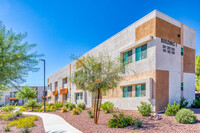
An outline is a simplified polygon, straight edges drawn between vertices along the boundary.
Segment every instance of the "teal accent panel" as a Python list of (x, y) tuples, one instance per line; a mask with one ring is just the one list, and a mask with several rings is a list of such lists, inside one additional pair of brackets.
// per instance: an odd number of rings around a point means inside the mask
[(136, 50), (136, 55), (135, 53), (136, 57), (135, 55), (135, 60), (138, 61), (141, 59), (141, 47), (137, 47)]

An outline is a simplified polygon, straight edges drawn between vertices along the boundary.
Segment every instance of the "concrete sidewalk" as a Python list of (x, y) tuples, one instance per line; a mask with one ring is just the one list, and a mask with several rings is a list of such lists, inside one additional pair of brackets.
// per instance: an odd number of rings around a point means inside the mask
[(23, 112), (23, 114), (28, 115), (35, 115), (41, 117), (43, 121), (44, 128), (46, 133), (82, 133), (82, 132), (72, 126), (64, 120), (64, 119), (57, 115), (46, 113), (29, 112)]

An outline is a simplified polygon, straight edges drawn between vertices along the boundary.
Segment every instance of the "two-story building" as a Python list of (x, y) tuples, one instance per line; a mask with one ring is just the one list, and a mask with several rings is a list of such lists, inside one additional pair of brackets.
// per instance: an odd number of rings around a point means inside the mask
[[(106, 92), (106, 93), (103, 97), (103, 102), (110, 101), (114, 103), (114, 105), (120, 109), (131, 110), (137, 110), (137, 106), (139, 106), (141, 101), (151, 103), (155, 111), (163, 110), (167, 105), (169, 103), (173, 104), (174, 101), (180, 100), (180, 97), (185, 97), (190, 104), (195, 99), (195, 30), (180, 22), (156, 10), (153, 11), (118, 33), (83, 55), (82, 57), (89, 55), (97, 56), (100, 53), (107, 52), (113, 57), (122, 57), (126, 65), (125, 65), (123, 73), (123, 80), (119, 83), (117, 88)], [(75, 84), (68, 80), (77, 68), (77, 60), (74, 61), (55, 73), (48, 78), (48, 102), (71, 102), (75, 103), (84, 102), (86, 105), (91, 107), (93, 98), (91, 93), (77, 89)]]

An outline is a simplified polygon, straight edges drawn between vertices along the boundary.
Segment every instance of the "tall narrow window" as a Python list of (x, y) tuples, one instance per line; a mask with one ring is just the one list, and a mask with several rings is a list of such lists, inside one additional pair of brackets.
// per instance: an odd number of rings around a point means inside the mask
[(132, 63), (132, 50), (130, 50), (130, 51), (123, 53), (123, 61), (124, 65), (131, 63)]
[(144, 45), (143, 45), (139, 47), (138, 46), (135, 50), (136, 55), (135, 53), (135, 60), (138, 61), (142, 59), (148, 58), (147, 57), (147, 44), (146, 44)]
[(146, 96), (146, 84), (139, 84), (141, 85), (136, 85), (135, 88), (136, 88), (136, 92), (135, 93), (136, 97), (142, 97)]
[(135, 86), (136, 90), (136, 95), (135, 96), (137, 97), (141, 97), (141, 85), (137, 85)]
[(129, 87), (123, 87), (123, 97), (132, 97), (132, 86), (127, 86)]
[(80, 96), (81, 101), (83, 98), (83, 93), (81, 91)]

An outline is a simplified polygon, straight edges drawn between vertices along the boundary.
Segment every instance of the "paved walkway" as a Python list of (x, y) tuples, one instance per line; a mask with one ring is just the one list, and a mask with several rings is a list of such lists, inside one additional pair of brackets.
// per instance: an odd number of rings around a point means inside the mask
[(44, 127), (46, 133), (82, 133), (82, 132), (72, 126), (64, 120), (64, 119), (57, 115), (47, 113), (43, 113), (29, 112), (23, 112), (23, 114), (30, 115), (36, 115), (42, 118)]

